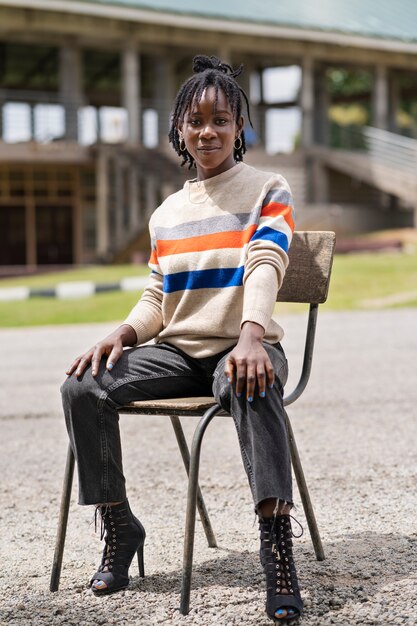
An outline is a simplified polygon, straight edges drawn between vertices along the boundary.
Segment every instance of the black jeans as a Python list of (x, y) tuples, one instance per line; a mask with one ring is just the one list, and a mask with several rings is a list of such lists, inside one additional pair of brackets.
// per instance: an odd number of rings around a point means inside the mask
[(225, 359), (231, 349), (208, 358), (194, 359), (169, 344), (147, 345), (126, 349), (110, 373), (106, 370), (103, 358), (96, 378), (92, 376), (89, 367), (79, 379), (73, 374), (66, 380), (61, 389), (67, 429), (78, 467), (80, 505), (122, 501), (126, 498), (125, 481), (123, 472), (118, 409), (133, 401), (175, 397), (214, 396), (216, 400), (233, 418), (237, 431), (243, 461), (256, 507), (265, 498), (277, 498), (292, 504), (292, 488), (291, 467), (283, 401), (283, 387), (287, 378), (287, 362), (281, 346), (264, 343), (275, 370), (275, 383), (272, 389), (267, 388), (265, 398), (260, 398), (255, 391), (253, 402), (248, 403), (244, 393), (239, 399), (224, 372)]

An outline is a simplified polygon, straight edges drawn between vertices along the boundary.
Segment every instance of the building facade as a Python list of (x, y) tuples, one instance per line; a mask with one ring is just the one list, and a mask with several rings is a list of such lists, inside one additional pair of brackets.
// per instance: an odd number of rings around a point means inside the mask
[[(253, 126), (248, 161), (259, 166), (282, 171), (290, 180), (305, 225), (331, 225), (336, 219), (341, 230), (417, 225), (417, 134), (413, 129), (413, 107), (417, 99), (417, 7), (409, 0), (402, 0), (394, 7), (386, 1), (367, 0), (358, 10), (343, 2), (330, 12), (312, 2), (257, 3), (243, 0), (236, 10), (234, 2), (195, 3), (191, 14), (184, 0), (165, 1), (105, 0), (0, 0), (0, 268), (63, 265), (130, 259), (135, 251), (147, 249), (147, 218), (162, 199), (190, 175), (179, 168), (179, 161), (167, 143), (171, 105), (177, 89), (190, 72), (192, 58), (196, 53), (213, 54), (234, 66), (245, 64), (241, 85), (250, 96)], [(271, 121), (271, 112), (298, 110), (301, 122), (293, 154), (268, 154), (265, 150), (273, 132), (281, 133)], [(265, 77), (271, 68), (300, 68), (301, 82), (295, 94), (287, 99), (267, 97)], [(366, 117), (360, 129), (331, 122), (338, 112), (352, 111), (356, 104)], [(352, 77), (352, 91), (337, 92), (337, 74)]]

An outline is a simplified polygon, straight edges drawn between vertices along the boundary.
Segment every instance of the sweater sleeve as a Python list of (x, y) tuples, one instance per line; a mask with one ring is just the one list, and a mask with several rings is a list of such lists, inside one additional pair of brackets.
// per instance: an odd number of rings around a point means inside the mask
[(123, 323), (128, 324), (135, 330), (137, 338), (136, 345), (142, 344), (154, 338), (163, 329), (162, 303), (163, 295), (163, 275), (158, 260), (155, 242), (155, 238), (152, 232), (152, 228), (150, 223), (151, 242), (152, 248), (149, 262), (148, 264), (151, 270), (149, 280), (140, 299), (127, 316)]
[(286, 269), (288, 265), (288, 250), (291, 242), (294, 229), (292, 196), (288, 185), (284, 178), (280, 177), (273, 182), (263, 201), (257, 228), (249, 242), (243, 280), (244, 288), (244, 298), (241, 325), (248, 320), (258, 323), (266, 329), (270, 321), (274, 308), (278, 291), (282, 284)]

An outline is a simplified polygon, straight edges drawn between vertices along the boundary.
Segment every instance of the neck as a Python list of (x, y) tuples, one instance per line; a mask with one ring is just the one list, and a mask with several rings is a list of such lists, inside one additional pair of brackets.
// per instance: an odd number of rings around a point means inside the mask
[(227, 164), (228, 166), (224, 168), (224, 163), (220, 166), (218, 168), (210, 169), (201, 168), (201, 167), (197, 165), (197, 175), (196, 179), (200, 182), (209, 179), (225, 172), (231, 169), (237, 164), (232, 156), (232, 160)]

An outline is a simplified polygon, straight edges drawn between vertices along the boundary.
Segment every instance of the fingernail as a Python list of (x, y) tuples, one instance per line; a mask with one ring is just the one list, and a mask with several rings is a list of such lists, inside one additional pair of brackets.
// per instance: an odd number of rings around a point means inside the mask
[(109, 371), (110, 370), (113, 368), (113, 364), (111, 363), (109, 363), (107, 367)]
[(265, 397), (265, 393), (263, 390), (260, 394), (260, 395), (263, 399)]
[(272, 389), (274, 385), (273, 384), (273, 383), (269, 385), (269, 388)]
[(253, 401), (253, 397), (251, 396), (248, 397), (248, 402), (252, 402)]
[(231, 382), (231, 378), (229, 377), (227, 377), (227, 381), (230, 383)]
[(280, 615), (284, 613), (284, 610), (282, 609), (278, 609), (276, 612), (276, 614)]

